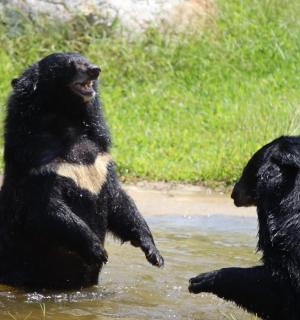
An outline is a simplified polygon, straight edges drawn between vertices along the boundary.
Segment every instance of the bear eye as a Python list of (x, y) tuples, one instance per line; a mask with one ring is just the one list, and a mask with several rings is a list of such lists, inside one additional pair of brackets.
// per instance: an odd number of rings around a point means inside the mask
[(70, 59), (68, 62), (69, 66), (73, 68), (76, 68), (75, 61)]

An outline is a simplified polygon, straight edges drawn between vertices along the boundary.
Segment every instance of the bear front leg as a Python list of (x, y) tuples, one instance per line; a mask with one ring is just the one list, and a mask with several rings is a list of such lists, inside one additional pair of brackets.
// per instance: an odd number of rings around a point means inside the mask
[(156, 247), (150, 230), (146, 222), (141, 215), (133, 201), (120, 186), (112, 168), (110, 168), (107, 183), (109, 197), (108, 229), (115, 235), (125, 242), (130, 241), (133, 246), (141, 248), (149, 262), (153, 265), (160, 267), (164, 266), (164, 260), (160, 253)]
[(201, 274), (191, 279), (190, 280), (189, 291), (193, 293), (207, 292), (215, 294), (223, 299), (232, 301), (244, 308), (248, 311), (256, 314), (264, 319), (274, 320), (291, 319), (296, 319), (294, 316), (292, 297), (290, 288), (274, 280), (270, 272), (263, 266), (248, 268), (225, 268), (218, 270)]
[(60, 200), (51, 198), (47, 205), (44, 206), (36, 201), (32, 201), (31, 206), (31, 214), (26, 221), (26, 228), (25, 228), (30, 235), (29, 236), (37, 240), (42, 239), (45, 241), (48, 239), (54, 239), (57, 244), (65, 247), (72, 251), (76, 252), (81, 256), (89, 263), (94, 263), (99, 264), (107, 262), (108, 256), (106, 251), (103, 247), (97, 235), (91, 230), (87, 224), (71, 211), (71, 209)]
[(146, 222), (139, 212), (132, 199), (120, 188), (115, 194), (111, 202), (108, 219), (108, 229), (125, 242), (130, 241), (133, 246), (141, 248), (149, 262), (153, 265), (160, 267), (164, 266), (164, 261), (155, 245), (151, 232)]

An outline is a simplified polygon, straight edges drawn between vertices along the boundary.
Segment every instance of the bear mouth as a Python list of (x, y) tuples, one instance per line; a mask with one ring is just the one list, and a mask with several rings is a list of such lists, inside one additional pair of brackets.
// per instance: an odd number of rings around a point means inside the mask
[(76, 82), (70, 86), (73, 92), (85, 98), (90, 98), (94, 97), (95, 93), (95, 91), (93, 87), (93, 81), (91, 80), (85, 80), (87, 81), (80, 82)]

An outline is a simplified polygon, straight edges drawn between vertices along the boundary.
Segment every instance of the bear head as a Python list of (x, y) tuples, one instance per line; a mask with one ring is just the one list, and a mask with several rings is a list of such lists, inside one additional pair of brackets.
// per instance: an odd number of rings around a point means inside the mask
[(45, 57), (36, 63), (32, 64), (20, 77), (12, 80), (11, 84), (15, 93), (24, 97), (33, 96), (31, 95), (44, 96), (50, 97), (65, 96), (72, 96), (78, 98), (84, 102), (88, 102), (96, 96), (97, 90), (97, 79), (101, 71), (99, 67), (91, 63), (84, 57), (78, 53), (72, 52), (67, 53), (54, 53)]
[(300, 166), (300, 137), (294, 137), (282, 136), (259, 149), (251, 158), (245, 167), (241, 176), (234, 186), (231, 196), (236, 206), (246, 206), (257, 205), (257, 199), (263, 196), (266, 200), (266, 195), (271, 195), (281, 199), (284, 197), (283, 193), (289, 193), (291, 189), (295, 186)]

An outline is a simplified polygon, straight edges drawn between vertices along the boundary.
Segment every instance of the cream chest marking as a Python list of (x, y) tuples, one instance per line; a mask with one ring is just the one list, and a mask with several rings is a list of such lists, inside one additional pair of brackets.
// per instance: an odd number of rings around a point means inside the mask
[(111, 160), (111, 156), (107, 153), (103, 153), (98, 155), (93, 164), (79, 164), (64, 162), (53, 164), (49, 164), (38, 169), (33, 169), (32, 172), (34, 174), (42, 174), (48, 172), (55, 172), (57, 175), (69, 178), (71, 178), (77, 186), (83, 189), (86, 189), (92, 193), (97, 194), (99, 193), (103, 185), (106, 181), (107, 173), (107, 169), (108, 165)]

